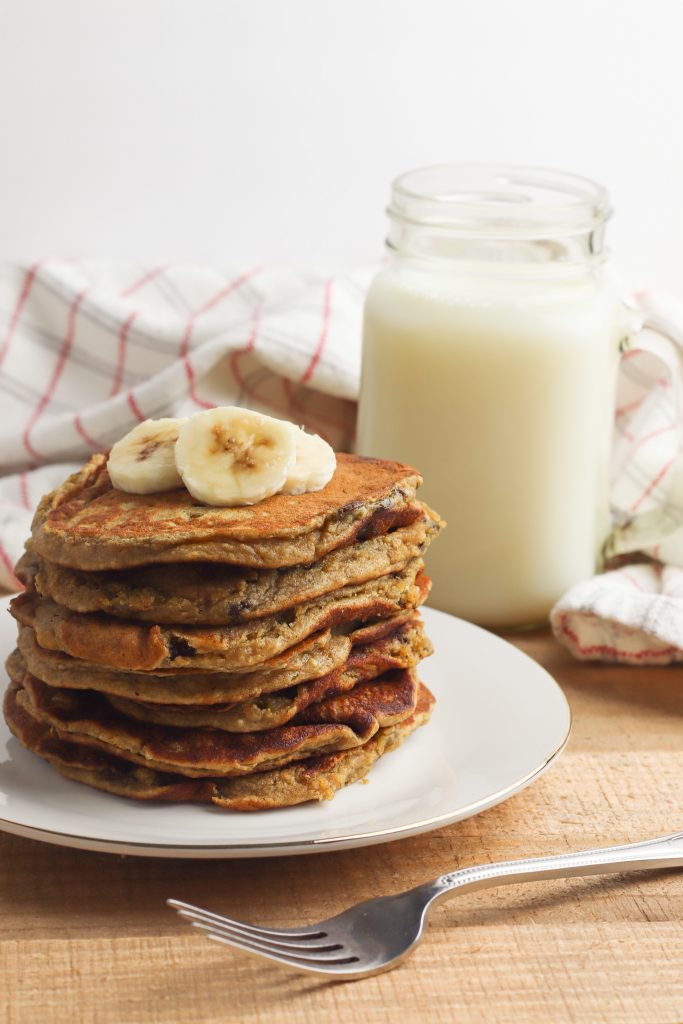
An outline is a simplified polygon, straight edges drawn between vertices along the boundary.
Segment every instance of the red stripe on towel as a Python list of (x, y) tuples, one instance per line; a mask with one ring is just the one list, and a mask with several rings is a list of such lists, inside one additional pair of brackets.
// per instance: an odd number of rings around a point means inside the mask
[(109, 396), (111, 398), (117, 395), (121, 386), (125, 365), (127, 341), (128, 335), (134, 321), (140, 313), (140, 310), (134, 310), (129, 316), (122, 325), (119, 332), (118, 345), (117, 365), (115, 371), (114, 378)]
[(17, 590), (22, 591), (24, 587), (17, 578), (14, 573), (14, 568), (11, 560), (4, 547), (0, 543), (0, 561), (7, 571), (11, 579), (12, 583), (16, 586)]
[(85, 429), (82, 423), (80, 416), (77, 413), (74, 417), (74, 425), (76, 430), (82, 439), (91, 447), (96, 451), (101, 451), (101, 445), (90, 436)]
[(26, 273), (23, 286), (10, 319), (6, 333), (0, 346), (0, 367), (6, 356), (18, 322), (33, 285), (38, 270), (41, 264), (40, 261), (33, 264)]
[(135, 416), (142, 423), (147, 417), (142, 412), (134, 396), (132, 391), (129, 391), (126, 396), (128, 405)]
[(323, 303), (323, 322), (319, 338), (314, 352), (308, 366), (300, 379), (301, 383), (306, 384), (311, 378), (322, 355), (328, 337), (331, 311), (331, 302), (332, 280), (328, 279), (325, 284), (324, 288)]
[(164, 264), (156, 267), (147, 272), (132, 284), (120, 292), (120, 297), (127, 297), (134, 293), (160, 275), (167, 269), (168, 264)]
[(201, 316), (213, 308), (239, 288), (262, 269), (261, 267), (254, 267), (244, 273), (224, 287), (211, 298), (193, 312), (188, 320), (182, 340), (179, 354), (181, 358), (185, 357), (189, 351), (195, 322)]
[(193, 368), (188, 358), (184, 357), (183, 363), (188, 383), (188, 393), (191, 400), (203, 409), (212, 409), (216, 407), (214, 403), (207, 402), (198, 396), (196, 390), (196, 380)]
[(647, 658), (669, 657), (671, 654), (678, 653), (678, 648), (673, 646), (668, 647), (661, 650), (645, 649), (635, 652), (626, 653), (613, 646), (605, 644), (600, 644), (584, 646), (580, 643), (578, 635), (567, 625), (566, 616), (562, 616), (559, 626), (561, 633), (570, 640), (578, 652), (585, 656), (605, 656), (624, 661), (631, 659), (638, 661)]
[(29, 419), (22, 434), (22, 439), (24, 446), (32, 458), (42, 460), (42, 456), (33, 448), (30, 437), (31, 432), (53, 395), (67, 361), (75, 339), (78, 312), (82, 302), (89, 289), (85, 288), (74, 299), (70, 308), (66, 335), (51, 377), (46, 388)]

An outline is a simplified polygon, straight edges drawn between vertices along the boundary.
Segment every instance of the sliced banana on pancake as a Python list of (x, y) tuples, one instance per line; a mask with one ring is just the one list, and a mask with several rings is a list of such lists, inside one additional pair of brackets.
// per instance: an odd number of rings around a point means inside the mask
[(107, 467), (112, 484), (117, 489), (134, 494), (148, 494), (172, 490), (182, 487), (183, 483), (175, 462), (175, 446), (179, 431), (186, 419), (163, 418), (156, 420), (146, 420), (135, 427), (113, 446), (109, 455)]
[(187, 490), (198, 500), (214, 506), (252, 505), (282, 490), (295, 464), (297, 429), (292, 424), (239, 407), (220, 407), (194, 415), (181, 428), (175, 448), (176, 465)]
[(108, 463), (109, 476), (116, 489), (135, 494), (150, 494), (185, 487), (196, 499), (213, 506), (252, 505), (276, 493), (295, 495), (321, 490), (331, 480), (336, 468), (336, 456), (331, 446), (318, 435), (310, 434), (288, 422), (238, 407), (219, 407), (195, 415), (190, 419), (164, 419), (143, 421), (112, 447)]
[(296, 460), (282, 488), (284, 494), (296, 495), (321, 490), (331, 479), (336, 469), (336, 456), (330, 445), (318, 435), (306, 433), (303, 429), (296, 429)]

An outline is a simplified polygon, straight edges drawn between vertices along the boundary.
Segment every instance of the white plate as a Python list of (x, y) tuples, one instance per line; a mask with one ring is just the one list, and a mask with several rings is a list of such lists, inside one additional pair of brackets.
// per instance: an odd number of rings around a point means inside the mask
[[(446, 614), (426, 608), (423, 618), (437, 652), (420, 667), (421, 676), (438, 699), (431, 721), (411, 736), (398, 750), (383, 757), (373, 766), (368, 782), (354, 784), (340, 791), (332, 801), (242, 815), (207, 806), (140, 803), (100, 792), (62, 778), (54, 769), (21, 747), (2, 721), (0, 725), (0, 829), (60, 845), (116, 853), (171, 857), (218, 858), (298, 854), (369, 845), (424, 832), (470, 816), (508, 798), (541, 775), (563, 749), (570, 731), (570, 711), (561, 690), (545, 670), (512, 646), (492, 634)], [(6, 615), (7, 599), (0, 601), (0, 654), (14, 647), (15, 622)]]

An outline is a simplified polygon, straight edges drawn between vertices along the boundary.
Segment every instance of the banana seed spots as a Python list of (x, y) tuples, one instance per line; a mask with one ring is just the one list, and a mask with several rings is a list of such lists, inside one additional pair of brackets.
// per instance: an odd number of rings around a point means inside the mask
[(144, 461), (149, 458), (162, 446), (163, 442), (150, 439), (141, 447), (137, 454), (136, 458), (139, 462)]
[(269, 438), (257, 438), (251, 437), (242, 440), (232, 435), (229, 430), (220, 424), (214, 424), (211, 428), (212, 441), (209, 446), (210, 455), (224, 452), (233, 455), (233, 465), (243, 469), (251, 469), (257, 467), (256, 448), (269, 448), (273, 446), (273, 440)]

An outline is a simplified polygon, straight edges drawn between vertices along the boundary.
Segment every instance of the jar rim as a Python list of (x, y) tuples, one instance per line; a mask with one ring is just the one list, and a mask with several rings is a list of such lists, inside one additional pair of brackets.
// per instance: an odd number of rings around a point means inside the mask
[(518, 165), (475, 163), (451, 163), (413, 169), (398, 176), (392, 183), (391, 202), (387, 212), (392, 219), (419, 226), (452, 231), (467, 237), (534, 238), (591, 232), (608, 219), (612, 212), (608, 192), (604, 187), (589, 178), (558, 170)]

